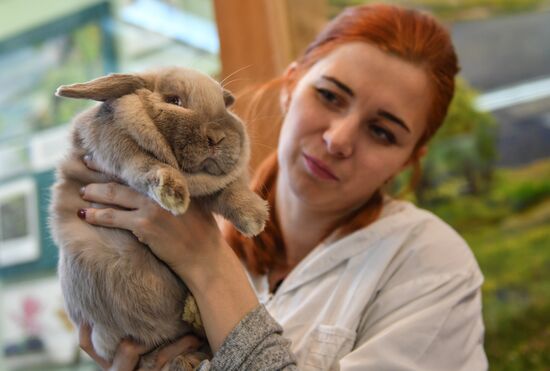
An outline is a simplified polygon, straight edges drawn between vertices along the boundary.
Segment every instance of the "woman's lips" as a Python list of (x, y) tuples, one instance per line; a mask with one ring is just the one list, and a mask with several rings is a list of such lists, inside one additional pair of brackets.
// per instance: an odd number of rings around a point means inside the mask
[(340, 179), (331, 172), (327, 165), (315, 158), (307, 155), (304, 152), (303, 156), (305, 160), (305, 163), (309, 171), (314, 175), (322, 179), (330, 180), (334, 180), (338, 181)]

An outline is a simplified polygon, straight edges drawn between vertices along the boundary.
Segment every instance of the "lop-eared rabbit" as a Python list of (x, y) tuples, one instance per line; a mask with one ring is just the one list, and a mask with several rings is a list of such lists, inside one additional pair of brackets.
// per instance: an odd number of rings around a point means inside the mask
[[(111, 74), (85, 83), (59, 87), (56, 96), (90, 99), (102, 102), (76, 116), (73, 125), (71, 150), (58, 166), (50, 208), (50, 227), (53, 238), (60, 251), (58, 270), (67, 311), (74, 324), (89, 323), (93, 326), (92, 342), (97, 355), (111, 361), (120, 339), (129, 337), (153, 350), (148, 361), (142, 360), (142, 368), (154, 361), (154, 349), (172, 342), (189, 332), (204, 335), (199, 315), (189, 291), (181, 280), (129, 231), (90, 225), (77, 217), (76, 210), (92, 206), (78, 195), (81, 187), (93, 182), (122, 182), (155, 200), (160, 206), (176, 215), (186, 212), (190, 198), (232, 222), (243, 233), (250, 236), (261, 233), (268, 215), (266, 202), (248, 188), (249, 142), (245, 128), (240, 119), (228, 110), (234, 97), (210, 77), (191, 69), (172, 67), (136, 74)], [(180, 356), (169, 365), (170, 369), (190, 369), (197, 364), (196, 357)], [(90, 154), (101, 171), (97, 172), (87, 168), (81, 160), (85, 154)]]

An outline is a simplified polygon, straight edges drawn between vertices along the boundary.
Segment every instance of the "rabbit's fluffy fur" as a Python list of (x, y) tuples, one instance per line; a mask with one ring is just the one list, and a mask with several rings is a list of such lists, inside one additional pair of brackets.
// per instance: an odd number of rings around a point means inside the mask
[[(255, 235), (261, 232), (268, 215), (266, 202), (247, 188), (247, 171), (249, 156), (249, 142), (244, 126), (236, 116), (227, 110), (234, 98), (215, 81), (198, 71), (174, 67), (137, 74), (112, 74), (86, 83), (59, 87), (56, 96), (91, 99), (102, 102), (78, 115), (74, 122), (71, 150), (57, 168), (57, 180), (52, 189), (52, 201), (50, 207), (50, 226), (53, 238), (60, 250), (58, 271), (68, 313), (75, 324), (88, 323), (93, 325), (92, 342), (97, 353), (105, 359), (111, 359), (121, 338), (130, 337), (152, 349), (172, 341), (193, 329), (192, 325), (182, 320), (184, 306), (190, 295), (184, 284), (129, 231), (93, 226), (79, 219), (76, 210), (92, 206), (79, 196), (81, 186), (96, 182), (114, 181), (112, 176), (153, 199), (160, 205), (174, 214), (184, 213), (191, 197), (232, 222), (245, 235)], [(103, 172), (90, 171), (82, 162), (83, 154), (90, 154)]]

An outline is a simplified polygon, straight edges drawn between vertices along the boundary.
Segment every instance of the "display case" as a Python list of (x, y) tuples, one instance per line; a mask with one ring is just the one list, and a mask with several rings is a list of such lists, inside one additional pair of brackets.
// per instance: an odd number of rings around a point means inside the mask
[(0, 112), (0, 286), (0, 370), (34, 370), (93, 369), (93, 362), (81, 362), (75, 332), (63, 311), (63, 301), (55, 273), (58, 256), (57, 249), (50, 238), (47, 225), (50, 188), (54, 180), (54, 165), (63, 155), (67, 146), (68, 123), (75, 114), (91, 103), (85, 101), (60, 99), (54, 96), (57, 86), (76, 81), (83, 81), (117, 70), (117, 58), (113, 33), (111, 3), (107, 1), (89, 0), (62, 1), (58, 0), (35, 1), (23, 0), (5, 0), (0, 5)]
[[(62, 156), (66, 146), (67, 124), (74, 115), (91, 103), (77, 100), (62, 100), (54, 96), (56, 87), (70, 81), (82, 81), (117, 70), (117, 60), (112, 33), (111, 5), (108, 1), (87, 1), (70, 2), (60, 1), (9, 1), (2, 6), (3, 25), (0, 36), (0, 83), (3, 88), (0, 94), (0, 278), (5, 280), (21, 278), (54, 270), (58, 255), (47, 233), (47, 208), (49, 189), (53, 180), (53, 164)], [(25, 7), (36, 7), (36, 15), (18, 22), (9, 22), (14, 18), (18, 18)]]

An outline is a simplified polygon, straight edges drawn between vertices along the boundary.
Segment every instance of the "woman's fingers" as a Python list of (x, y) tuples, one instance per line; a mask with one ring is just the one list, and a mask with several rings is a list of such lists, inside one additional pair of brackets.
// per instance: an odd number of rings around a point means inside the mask
[(147, 349), (142, 345), (140, 345), (129, 340), (123, 340), (119, 345), (116, 352), (110, 371), (134, 371), (138, 363), (140, 358), (143, 353), (147, 352)]
[[(116, 183), (93, 183), (82, 188), (80, 193), (83, 199), (96, 204), (92, 207), (78, 210), (77, 213), (78, 217), (91, 224), (107, 227), (123, 229), (131, 231), (141, 243), (148, 244), (145, 237), (150, 230), (151, 223), (147, 221), (161, 214), (166, 214), (166, 212), (152, 200), (127, 186)], [(114, 207), (102, 207), (97, 205), (111, 205)]]
[(108, 208), (103, 209), (82, 209), (78, 210), (77, 214), (80, 219), (84, 220), (88, 223), (104, 227), (113, 228), (125, 229), (131, 232), (137, 239), (140, 242), (147, 245), (149, 244), (144, 235), (143, 228), (140, 228), (139, 225), (132, 216), (130, 211), (120, 210)]
[[(77, 213), (78, 217), (90, 224), (106, 227), (124, 229), (130, 231), (141, 243), (148, 244), (144, 236), (143, 230), (140, 226), (140, 224), (135, 222), (135, 218), (133, 218), (130, 211), (121, 210), (110, 208), (90, 208), (86, 209), (80, 209)], [(144, 220), (140, 218), (139, 221)]]
[(109, 208), (89, 208), (78, 210), (77, 215), (80, 218), (91, 224), (107, 227), (126, 229), (131, 230), (132, 226), (130, 223), (131, 219), (128, 211)]
[(98, 164), (94, 161), (93, 157), (91, 154), (87, 154), (83, 156), (83, 161), (86, 166), (87, 167), (91, 170), (98, 171), (96, 172), (101, 172), (101, 169), (100, 169)]
[(89, 324), (81, 324), (79, 327), (79, 338), (80, 346), (103, 370), (116, 371), (134, 371), (142, 354), (146, 353), (149, 350), (143, 346), (129, 340), (124, 340), (119, 344), (112, 364), (99, 356), (96, 353), (91, 340), (92, 329)]
[(104, 174), (110, 178), (120, 183), (124, 183), (121, 178), (120, 178), (115, 174), (107, 173), (102, 169), (101, 168), (97, 162), (96, 162), (91, 154), (87, 154), (82, 157), (83, 162), (87, 168), (93, 171)]
[(112, 182), (110, 183), (94, 183), (81, 188), (80, 192), (82, 199), (92, 202), (103, 204), (115, 205), (129, 209), (135, 209), (139, 207), (145, 197), (136, 191), (127, 186)]
[(82, 324), (79, 328), (79, 342), (80, 348), (86, 352), (103, 370), (108, 370), (111, 366), (107, 361), (97, 355), (93, 346), (91, 339), (92, 327), (88, 324)]
[(155, 367), (157, 369), (161, 369), (169, 362), (175, 358), (179, 355), (191, 352), (198, 350), (202, 343), (196, 336), (192, 335), (186, 335), (174, 342), (160, 349), (157, 355)]

